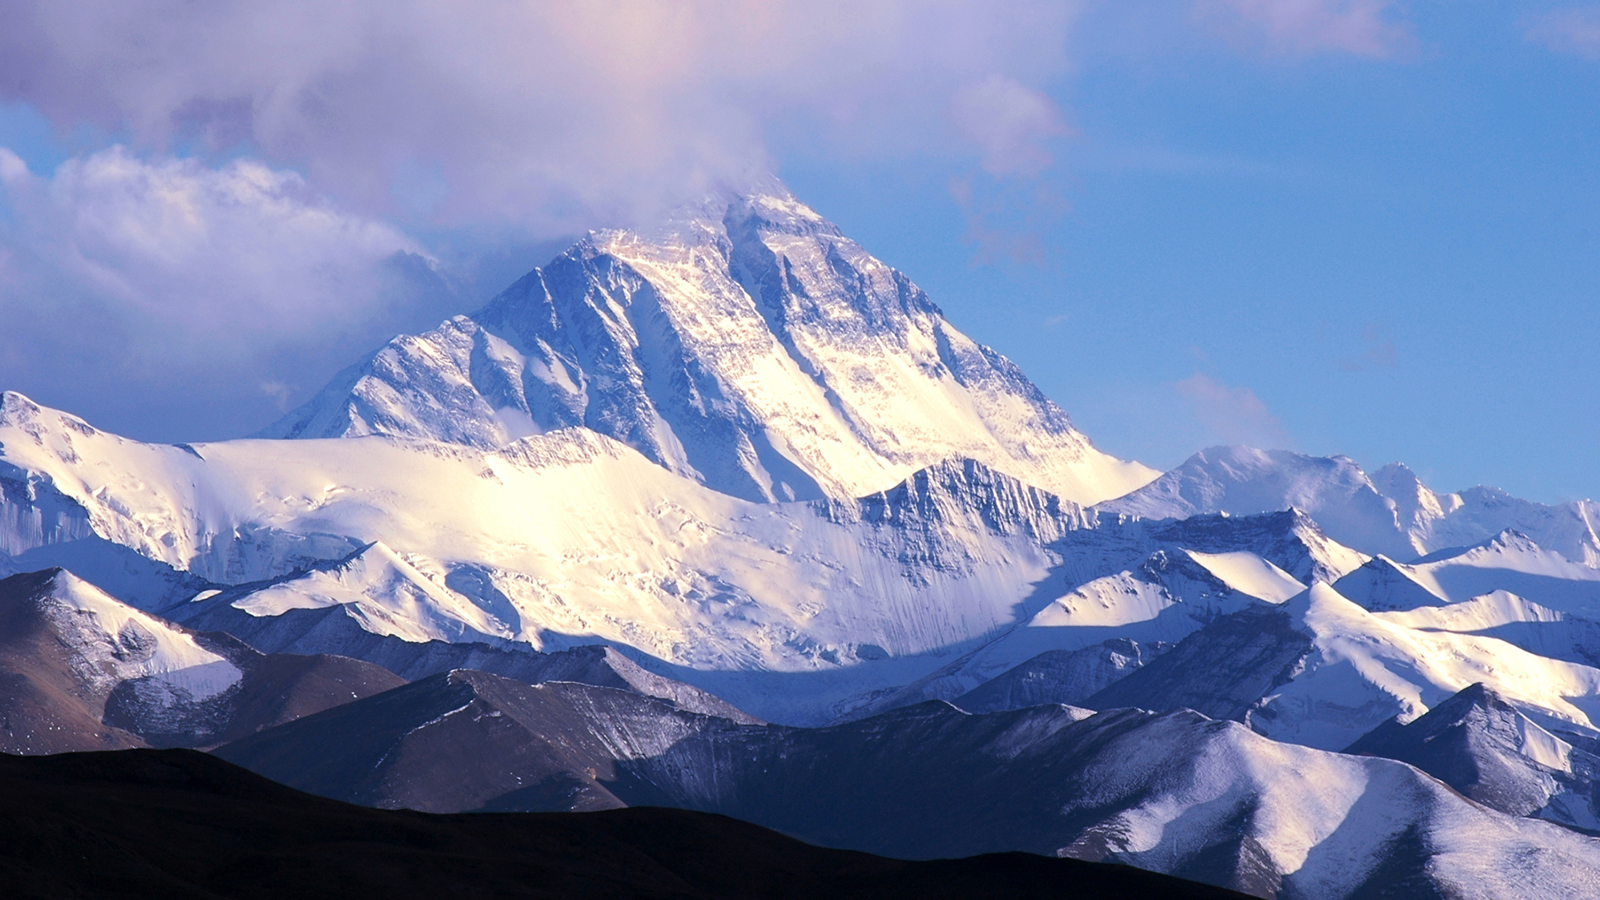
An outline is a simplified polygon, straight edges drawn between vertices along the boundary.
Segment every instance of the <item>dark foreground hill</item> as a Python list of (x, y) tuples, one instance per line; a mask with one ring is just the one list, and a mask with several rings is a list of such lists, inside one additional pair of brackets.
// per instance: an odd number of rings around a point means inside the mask
[(644, 808), (593, 813), (440, 815), (362, 808), (303, 794), (204, 754), (186, 750), (129, 750), (40, 757), (0, 756), (0, 892), (9, 898), (386, 898), (802, 898), (1185, 898), (1223, 900), (1242, 895), (1126, 867), (1015, 853), (926, 862), (908, 862), (812, 846), (730, 818), (697, 812)]

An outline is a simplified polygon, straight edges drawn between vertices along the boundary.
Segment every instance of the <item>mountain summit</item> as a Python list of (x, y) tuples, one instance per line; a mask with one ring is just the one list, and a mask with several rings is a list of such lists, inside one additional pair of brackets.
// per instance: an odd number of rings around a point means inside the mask
[(960, 333), (909, 278), (876, 259), (774, 181), (760, 191), (714, 199), (688, 210), (651, 236), (631, 231), (595, 231), (544, 267), (532, 271), (475, 313), (450, 319), (428, 334), (397, 337), (338, 376), (313, 399), (258, 435), (273, 438), (319, 438), (383, 434), (434, 439), (491, 449), (528, 435), (579, 424), (626, 443), (665, 467), (727, 494), (756, 501), (859, 497), (882, 490), (947, 457), (969, 458), (1082, 504), (1124, 495), (1157, 477), (1148, 467), (1110, 457), (1095, 448), (1011, 361)]

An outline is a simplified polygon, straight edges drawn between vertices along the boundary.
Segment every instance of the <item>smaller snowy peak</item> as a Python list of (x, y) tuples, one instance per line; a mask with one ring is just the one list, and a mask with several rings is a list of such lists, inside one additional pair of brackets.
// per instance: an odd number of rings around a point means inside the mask
[(202, 645), (189, 632), (120, 602), (67, 571), (58, 569), (14, 576), (0, 583), (0, 594), (9, 604), (33, 608), (72, 656), (72, 669), (87, 691), (102, 696), (122, 682), (153, 676), (176, 696), (201, 701), (224, 692), (237, 683), (243, 673), (226, 658)]
[(1413, 567), (1395, 562), (1380, 554), (1334, 583), (1335, 590), (1371, 611), (1395, 611), (1442, 605), (1448, 602), (1448, 598), (1437, 593), (1424, 582), (1430, 580), (1416, 572)]
[(1281, 603), (1303, 591), (1306, 586), (1270, 561), (1247, 551), (1210, 553), (1188, 550), (1184, 553), (1224, 584), (1237, 591), (1271, 603)]
[(1192, 709), (1215, 719), (1231, 719), (1254, 725), (1263, 698), (1290, 680), (1313, 650), (1311, 637), (1301, 630), (1288, 611), (1261, 606), (1218, 617), (1180, 642), (1168, 652), (1083, 701), (1083, 705), (1097, 709), (1132, 707), (1154, 710)]
[(1402, 528), (1411, 531), (1427, 528), (1430, 523), (1458, 510), (1464, 504), (1459, 495), (1449, 494), (1437, 494), (1425, 486), (1415, 472), (1401, 463), (1389, 463), (1370, 474), (1370, 480), (1379, 492), (1394, 501), (1397, 518)]
[(1554, 652), (1566, 640), (1593, 636), (1593, 628), (1583, 629), (1551, 612), (1503, 591), (1458, 604), (1424, 606), (1401, 612), (1372, 612), (1322, 582), (1283, 603), (1221, 614), (1179, 642), (1176, 648), (1084, 703), (1094, 708), (1128, 705), (1160, 710), (1186, 706), (1218, 718), (1234, 719), (1275, 740), (1332, 750), (1344, 747), (1390, 718), (1409, 723), (1471, 683), (1484, 682), (1548, 728), (1595, 737), (1600, 731), (1588, 715), (1600, 697), (1600, 671), (1576, 652)]
[(1377, 490), (1355, 462), (1344, 456), (1314, 457), (1287, 451), (1264, 451), (1246, 447), (1216, 447), (1199, 452), (1177, 468), (1130, 495), (1099, 505), (1101, 510), (1156, 519), (1182, 518), (1205, 513), (1253, 514), (1297, 508), (1311, 515), (1332, 540), (1368, 553), (1379, 552), (1407, 560), (1423, 552), (1399, 529), (1392, 506)]
[[(1103, 687), (1138, 666), (1110, 665), (1094, 656), (1107, 639), (1136, 642), (1139, 646), (1162, 647), (1175, 643), (1223, 615), (1266, 605), (1252, 590), (1278, 597), (1295, 582), (1269, 562), (1245, 553), (1211, 555), (1204, 566), (1189, 550), (1165, 547), (1131, 563), (1128, 568), (1089, 579), (1055, 597), (1025, 621), (1018, 623), (972, 652), (894, 692), (874, 699), (848, 715), (854, 718), (931, 699), (951, 700), (992, 680), (1048, 653), (1076, 654), (1069, 665), (1093, 674)], [(1047, 677), (1015, 674), (1011, 680)], [(1082, 681), (1077, 675), (1065, 675), (1069, 681)]]
[(1572, 562), (1560, 554), (1549, 551), (1530, 537), (1513, 529), (1507, 529), (1470, 546), (1446, 548), (1419, 558), (1414, 562), (1416, 566), (1462, 565), (1484, 568), (1508, 569), (1530, 573), (1538, 573), (1571, 579), (1600, 581), (1600, 570)]
[(1512, 528), (1570, 560), (1591, 567), (1600, 566), (1600, 503), (1581, 501), (1551, 506), (1518, 499), (1496, 489), (1480, 487), (1452, 494), (1436, 493), (1425, 486), (1413, 471), (1400, 464), (1388, 464), (1369, 476), (1346, 456), (1316, 457), (1285, 451), (1263, 451), (1245, 447), (1220, 447), (1204, 450), (1140, 490), (1095, 507), (1105, 512), (1157, 519), (1220, 512), (1239, 514), (1296, 508), (1312, 515), (1331, 538), (1359, 551), (1405, 562), (1447, 548), (1477, 543)]
[(1242, 552), (1250, 553), (1269, 561), (1303, 586), (1316, 582), (1333, 582), (1364, 564), (1368, 557), (1330, 538), (1311, 517), (1292, 507), (1288, 510), (1250, 515), (1230, 515), (1226, 513), (1200, 514), (1181, 519), (1153, 521), (1145, 525), (1151, 537), (1163, 544), (1215, 554)]
[(14, 753), (35, 754), (145, 746), (147, 725), (160, 729), (172, 722), (206, 719), (234, 693), (245, 675), (225, 651), (174, 625), (121, 603), (66, 570), (52, 569), (14, 575), (0, 582), (0, 749)]
[(1600, 503), (1587, 499), (1548, 506), (1517, 498), (1498, 488), (1479, 486), (1453, 493), (1437, 493), (1427, 488), (1411, 470), (1400, 464), (1388, 464), (1371, 475), (1380, 492), (1394, 500), (1399, 521), (1429, 552), (1481, 542), (1484, 538), (1510, 528), (1571, 560), (1593, 567), (1600, 567)]
[[(1600, 622), (1600, 570), (1583, 565), (1542, 547), (1525, 535), (1509, 530), (1469, 547), (1454, 548), (1431, 554), (1410, 565), (1393, 564), (1394, 573), (1457, 605), (1498, 591), (1508, 591), (1569, 615)], [(1383, 589), (1377, 584), (1358, 588), (1347, 596), (1376, 598), (1370, 591)], [(1407, 609), (1397, 597), (1389, 608)]]
[(1412, 764), (1485, 806), (1513, 815), (1538, 817), (1592, 833), (1600, 828), (1593, 799), (1600, 770), (1600, 757), (1579, 749), (1534, 723), (1503, 696), (1479, 682), (1468, 687), (1410, 723), (1386, 722), (1344, 750), (1348, 753), (1384, 757)]
[(983, 528), (1000, 535), (1024, 535), (1044, 544), (1059, 540), (1066, 532), (1091, 526), (1089, 519), (1080, 505), (1035, 487), (971, 459), (950, 458), (920, 470), (892, 489), (851, 501), (816, 501), (816, 508), (829, 520), (843, 525), (863, 522), (911, 531), (940, 531), (956, 522)]
[(0, 426), (15, 426), (32, 419), (40, 413), (41, 408), (22, 393), (7, 390), (0, 393)]

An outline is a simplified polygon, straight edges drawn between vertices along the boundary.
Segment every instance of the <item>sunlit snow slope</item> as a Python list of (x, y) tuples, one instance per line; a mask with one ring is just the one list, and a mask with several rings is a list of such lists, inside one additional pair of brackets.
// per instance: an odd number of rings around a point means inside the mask
[(1096, 450), (1010, 361), (955, 330), (922, 291), (775, 184), (763, 192), (710, 201), (651, 237), (624, 231), (595, 232), (541, 269), (536, 269), (471, 316), (457, 316), (424, 335), (397, 337), (259, 436), (277, 438), (321, 438), (380, 434), (436, 439), (490, 450), (524, 436), (579, 424), (618, 440), (668, 468), (727, 494), (754, 500), (852, 498), (888, 488), (919, 469), (949, 457), (970, 458), (1076, 502), (1091, 503), (1126, 494), (1159, 474), (1137, 463), (1119, 461)]
[[(141, 444), (99, 432), (80, 420), (7, 393), (0, 402), (0, 481), (5, 491), (0, 550), (14, 560), (114, 546), (168, 576), (176, 591), (155, 607), (169, 619), (204, 614), (207, 628), (223, 627), (206, 592), (182, 591), (192, 581), (222, 586), (267, 582), (228, 603), (242, 614), (267, 618), (294, 611), (340, 610), (359, 630), (409, 640), (475, 641), (552, 650), (597, 641), (634, 649), (660, 662), (659, 672), (711, 691), (770, 721), (819, 722), (909, 684), (986, 644), (995, 646), (938, 695), (953, 696), (1043, 650), (1079, 648), (1117, 636), (1179, 640), (1220, 612), (1278, 599), (1296, 584), (1337, 578), (1366, 560), (1327, 540), (1304, 516), (1202, 517), (1178, 524), (1089, 519), (1077, 505), (971, 461), (947, 461), (920, 470), (890, 491), (852, 500), (756, 504), (720, 494), (648, 461), (633, 449), (580, 427), (527, 438), (495, 450), (391, 437), (294, 441), (240, 441), (179, 447)], [(318, 626), (325, 643), (295, 645), (296, 652), (352, 653), (336, 628)], [(1102, 589), (1120, 578), (1138, 582), (1129, 593)], [(1079, 610), (1073, 597), (1097, 597)]]

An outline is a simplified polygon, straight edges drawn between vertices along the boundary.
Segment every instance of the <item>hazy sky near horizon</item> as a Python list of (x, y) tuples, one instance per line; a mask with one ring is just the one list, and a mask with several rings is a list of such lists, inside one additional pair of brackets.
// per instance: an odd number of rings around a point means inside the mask
[(686, 198), (771, 171), (869, 250), (918, 281), (961, 329), (1013, 358), (1104, 450), (1166, 469), (1204, 445), (1238, 443), (1409, 464), (1438, 490), (1488, 483), (1545, 502), (1600, 494), (1600, 3), (1293, 0), (634, 2), (113, 0), (0, 1), (0, 383), (132, 438), (165, 441), (235, 438), (265, 425), (385, 339), (472, 309), (585, 229), (645, 222)]

